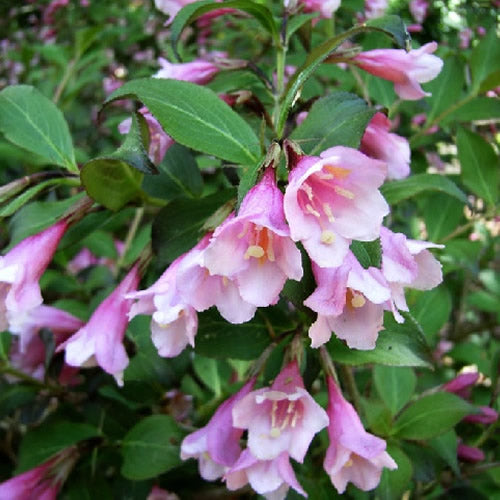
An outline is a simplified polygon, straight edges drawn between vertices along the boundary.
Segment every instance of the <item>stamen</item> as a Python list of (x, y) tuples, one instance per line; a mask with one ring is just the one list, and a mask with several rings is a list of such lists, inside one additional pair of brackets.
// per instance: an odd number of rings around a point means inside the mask
[(353, 297), (351, 300), (351, 305), (356, 308), (360, 308), (364, 306), (366, 302), (366, 301), (362, 294), (356, 293), (353, 292)]
[(346, 198), (350, 199), (354, 199), (355, 197), (354, 193), (351, 191), (336, 185), (335, 187), (334, 185), (334, 191), (338, 194)]
[(244, 237), (248, 231), (249, 225), (248, 221), (247, 223), (245, 223), (241, 232), (237, 236), (238, 239), (240, 239)]
[(272, 427), (269, 434), (271, 438), (278, 438), (281, 434), (281, 430), (280, 428)]
[(345, 463), (344, 467), (348, 468), (353, 466), (354, 464), (353, 460), (351, 459), (350, 459)]
[(301, 188), (307, 195), (307, 196), (311, 202), (312, 201), (314, 197), (312, 188), (309, 184), (305, 183), (303, 184), (302, 184)]
[(323, 205), (323, 209), (330, 223), (333, 223), (335, 220), (330, 206), (328, 203), (324, 203)]
[(256, 245), (250, 245), (244, 255), (244, 258), (248, 260), (250, 257), (259, 258), (264, 257), (265, 253), (264, 249), (260, 246)]
[(311, 214), (318, 218), (322, 217), (321, 216), (321, 214), (317, 211), (309, 204), (307, 204), (306, 207), (306, 211)]
[(222, 277), (222, 282), (224, 286), (227, 286), (229, 283), (229, 279), (225, 276)]
[(333, 243), (335, 240), (335, 235), (332, 231), (328, 230), (324, 230), (321, 234), (321, 236), (320, 241), (325, 244), (329, 245)]
[(268, 259), (271, 263), (275, 261), (275, 257), (273, 245), (273, 234), (271, 231), (267, 231), (268, 235), (267, 255)]
[(291, 427), (294, 428), (296, 426), (298, 418), (299, 418), (299, 412), (296, 411), (293, 416), (291, 424)]
[(322, 168), (332, 174), (337, 178), (342, 179), (346, 178), (350, 173), (350, 170), (345, 168), (332, 165), (326, 165)]
[(277, 401), (273, 401), (272, 403), (271, 414), (271, 428), (275, 428), (276, 426), (276, 417), (277, 405), (278, 405)]

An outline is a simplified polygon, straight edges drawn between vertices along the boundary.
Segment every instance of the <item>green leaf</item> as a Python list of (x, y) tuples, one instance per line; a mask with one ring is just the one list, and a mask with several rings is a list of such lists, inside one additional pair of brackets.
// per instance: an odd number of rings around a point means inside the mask
[(470, 131), (460, 127), (457, 134), (457, 140), (458, 156), (461, 166), (462, 172), (461, 176), (465, 185), (489, 204), (495, 204), (498, 196), (498, 191), (499, 173), (497, 156), (492, 146), (484, 139), (479, 135)]
[(399, 448), (389, 443), (387, 450), (388, 454), (394, 459), (398, 467), (394, 470), (390, 470), (384, 467), (381, 477), (381, 479), (376, 491), (376, 498), (380, 498), (382, 500), (393, 500), (401, 497), (404, 492), (410, 490), (411, 488), (410, 482), (413, 474), (413, 467), (412, 462), (404, 452)]
[(217, 2), (202, 0), (202, 1), (191, 3), (183, 7), (176, 16), (171, 26), (171, 41), (174, 52), (180, 60), (177, 50), (177, 44), (183, 30), (186, 26), (206, 13), (222, 8), (229, 8), (243, 11), (252, 16), (260, 23), (263, 28), (271, 34), (276, 43), (279, 41), (279, 35), (277, 27), (270, 10), (265, 6), (250, 0), (241, 0), (225, 1), (222, 6)]
[(382, 251), (380, 240), (380, 238), (373, 241), (365, 242), (353, 240), (350, 246), (350, 249), (364, 269), (368, 269), (370, 267), (375, 267), (380, 269), (381, 265)]
[(319, 99), (313, 104), (304, 122), (293, 131), (290, 138), (300, 143), (302, 149), (309, 155), (316, 155), (332, 146), (341, 145), (357, 148), (360, 142), (368, 123), (375, 113), (375, 110), (368, 108), (364, 100), (352, 94), (345, 92), (335, 92)]
[(414, 392), (417, 380), (414, 372), (411, 368), (376, 365), (373, 372), (375, 386), (381, 398), (390, 410), (392, 415), (396, 415), (410, 399)]
[(19, 146), (44, 158), (47, 163), (62, 166), (73, 172), (78, 172), (75, 160), (72, 142), (68, 127), (64, 117), (55, 104), (33, 87), (25, 85), (16, 85), (4, 88), (0, 93), (0, 130), (8, 140)]
[(393, 366), (405, 366), (432, 367), (432, 357), (424, 337), (417, 327), (409, 319), (403, 324), (397, 324), (387, 313), (384, 322), (386, 328), (379, 333), (375, 349), (366, 351), (347, 348), (345, 343), (338, 339), (333, 335), (327, 346), (329, 353), (334, 361), (350, 365), (359, 365), (371, 363)]
[(452, 469), (458, 476), (460, 473), (457, 457), (457, 449), (458, 441), (457, 436), (454, 430), (451, 430), (429, 441), (429, 445)]
[(254, 319), (248, 322), (241, 324), (232, 324), (223, 319), (214, 309), (199, 314), (199, 326), (196, 338), (195, 352), (200, 355), (212, 358), (229, 358), (247, 360), (256, 359), (270, 343), (271, 340), (267, 326), (262, 315), (258, 313)]
[(0, 359), (4, 361), (8, 359), (12, 338), (11, 334), (7, 331), (2, 331), (4, 332), (0, 332)]
[(260, 155), (259, 140), (249, 125), (210, 89), (188, 82), (176, 80), (151, 78), (129, 81), (117, 90), (107, 99), (106, 104), (117, 99), (134, 98), (142, 102), (160, 123), (163, 129), (177, 142), (198, 151), (218, 157), (224, 160), (238, 164), (249, 165), (256, 163)]
[(0, 217), (6, 217), (11, 216), (38, 194), (44, 190), (53, 186), (66, 185), (78, 185), (79, 183), (78, 179), (57, 178), (55, 179), (50, 179), (42, 182), (28, 189), (0, 209)]
[(424, 192), (435, 191), (445, 193), (456, 198), (464, 203), (467, 203), (467, 197), (451, 180), (443, 176), (435, 174), (417, 174), (404, 179), (386, 183), (381, 187), (381, 191), (388, 203), (392, 205)]
[(298, 30), (305, 24), (315, 18), (318, 17), (318, 13), (312, 13), (308, 14), (301, 14), (292, 16), (288, 21), (287, 28), (287, 32), (286, 34), (288, 42), (294, 33)]
[(411, 297), (417, 297), (413, 304), (409, 301), (411, 311), (416, 321), (421, 325), (422, 329), (425, 333), (427, 338), (434, 337), (445, 324), (448, 320), (451, 313), (452, 303), (450, 292), (446, 287), (441, 286), (428, 291), (412, 291)]
[(49, 423), (45, 423), (27, 433), (24, 437), (21, 443), (19, 453), (19, 461), (16, 470), (16, 474), (29, 470), (42, 463), (58, 452), (79, 442), (85, 440), (99, 436), (99, 430), (87, 424), (73, 422), (62, 420), (57, 420)]
[[(470, 61), (473, 83), (473, 89), (477, 92), (481, 86), (482, 82), (487, 79), (489, 75), (500, 70), (500, 45), (495, 29), (490, 29), (487, 34), (474, 49), (472, 52)], [(488, 89), (481, 89), (484, 91)]]
[(474, 407), (461, 398), (453, 394), (446, 392), (439, 392), (434, 394), (423, 396), (403, 411), (396, 421), (393, 430), (398, 437), (404, 439), (429, 439), (443, 434), (451, 429), (464, 417), (468, 414), (474, 413)]
[(23, 385), (18, 383), (5, 386), (3, 386), (0, 392), (0, 418), (2, 418), (15, 410), (25, 406), (31, 405), (37, 396), (38, 390), (36, 387)]
[(201, 232), (205, 220), (224, 204), (236, 195), (235, 190), (228, 189), (200, 199), (178, 199), (171, 202), (159, 212), (153, 223), (152, 230), (152, 241), (153, 249), (161, 263), (165, 264), (172, 261), (180, 255), (193, 247), (204, 236)]
[(194, 158), (190, 151), (186, 148), (178, 144), (173, 144), (168, 150), (163, 161), (158, 166), (160, 174), (156, 176), (145, 176), (142, 184), (143, 188), (149, 195), (169, 201), (177, 197), (181, 196), (193, 198), (199, 197), (202, 193), (203, 187), (203, 180), (200, 171)]
[(369, 22), (351, 29), (327, 40), (312, 50), (308, 55), (305, 62), (297, 70), (290, 79), (285, 90), (277, 125), (278, 136), (280, 138), (290, 109), (301, 89), (305, 83), (318, 67), (332, 52), (336, 48), (346, 39), (350, 38), (360, 33), (371, 31), (380, 31), (395, 39), (401, 46), (405, 46), (408, 35), (403, 23), (398, 16), (387, 16)]
[(124, 438), (122, 443), (123, 463), (120, 471), (125, 478), (137, 481), (152, 478), (165, 472), (181, 464), (180, 453), (180, 444), (184, 435), (172, 417), (165, 415), (153, 415), (143, 419), (128, 432)]
[(439, 193), (428, 197), (424, 202), (424, 207), (423, 214), (429, 240), (434, 241), (438, 241), (452, 232), (458, 225), (464, 216), (464, 202), (448, 196), (443, 196)]
[(121, 208), (130, 201), (137, 199), (140, 195), (141, 191), (141, 182), (143, 174), (140, 172), (131, 168), (127, 163), (116, 159), (106, 158), (98, 158), (89, 161), (83, 167), (81, 171), (81, 177), (82, 183), (88, 195), (98, 203), (111, 210), (115, 211)]
[(216, 397), (220, 397), (222, 394), (222, 388), (224, 381), (229, 379), (231, 375), (231, 367), (223, 360), (218, 360), (201, 356), (197, 354), (193, 360), (193, 368), (199, 379), (203, 382), (205, 386), (212, 390)]
[(496, 98), (482, 97), (476, 97), (465, 102), (454, 111), (447, 115), (445, 119), (441, 123), (446, 124), (458, 121), (462, 121), (466, 122), (470, 121), (496, 119), (500, 116), (500, 100)]
[(457, 56), (452, 56), (445, 59), (443, 68), (438, 77), (427, 85), (426, 90), (432, 93), (432, 96), (427, 98), (430, 102), (431, 108), (427, 116), (427, 123), (431, 123), (442, 111), (446, 110), (460, 100), (460, 99), (465, 82), (464, 67), (463, 61)]

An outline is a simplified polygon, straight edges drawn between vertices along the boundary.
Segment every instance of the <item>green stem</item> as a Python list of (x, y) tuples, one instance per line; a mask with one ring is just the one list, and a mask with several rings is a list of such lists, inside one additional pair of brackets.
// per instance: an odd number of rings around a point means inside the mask
[(340, 369), (342, 376), (342, 381), (344, 384), (354, 406), (358, 414), (361, 412), (361, 398), (352, 372), (352, 368), (345, 365), (341, 365)]
[(38, 387), (42, 389), (46, 389), (52, 392), (62, 392), (62, 388), (56, 385), (45, 383), (15, 368), (10, 365), (0, 366), (0, 373), (10, 375), (15, 377), (22, 381), (34, 386)]
[(136, 209), (134, 217), (130, 226), (125, 240), (122, 254), (119, 258), (116, 267), (117, 273), (124, 263), (126, 255), (135, 236), (137, 232), (140, 223), (143, 217), (144, 213), (144, 207), (140, 207)]

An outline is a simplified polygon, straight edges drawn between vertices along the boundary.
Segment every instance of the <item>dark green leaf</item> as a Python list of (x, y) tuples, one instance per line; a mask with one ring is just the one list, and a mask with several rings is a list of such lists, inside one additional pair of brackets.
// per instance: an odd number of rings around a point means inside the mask
[(86, 190), (88, 195), (100, 204), (109, 209), (115, 211), (120, 209), (127, 203), (138, 198), (141, 193), (141, 183), (143, 174), (137, 170), (132, 169), (127, 163), (116, 159), (106, 158), (98, 158), (89, 161), (83, 167), (81, 171), (81, 177), (82, 183)]
[(172, 417), (165, 415), (154, 415), (145, 418), (132, 428), (125, 436), (122, 443), (123, 463), (120, 471), (126, 478), (137, 481), (155, 477), (175, 467), (181, 463), (180, 454), (180, 444), (184, 435)]
[(423, 192), (436, 191), (445, 193), (456, 198), (464, 203), (467, 203), (467, 199), (464, 193), (448, 178), (437, 174), (417, 174), (404, 179), (386, 183), (381, 187), (381, 191), (389, 204), (395, 204), (401, 201), (412, 197)]
[(458, 441), (457, 436), (454, 430), (451, 430), (429, 441), (429, 446), (436, 451), (436, 452), (452, 469), (457, 475), (460, 473), (457, 457), (457, 449)]
[(401, 497), (404, 492), (410, 489), (410, 482), (413, 472), (413, 467), (412, 462), (404, 452), (399, 448), (393, 445), (388, 445), (387, 450), (389, 454), (395, 461), (398, 467), (394, 470), (390, 470), (384, 467), (381, 477), (381, 479), (376, 491), (377, 498), (384, 500), (393, 500)]
[(435, 336), (448, 320), (452, 309), (452, 304), (450, 292), (443, 285), (432, 290), (426, 291), (413, 291), (411, 297), (416, 297), (415, 303), (410, 305), (411, 312), (416, 320), (421, 326), (428, 339)]
[(99, 430), (87, 424), (60, 420), (43, 424), (25, 435), (21, 443), (19, 453), (19, 461), (16, 469), (16, 473), (20, 473), (28, 470), (42, 463), (58, 452), (75, 444), (80, 441), (99, 436)]
[(440, 194), (435, 194), (428, 197), (425, 201), (423, 213), (429, 241), (438, 241), (452, 232), (458, 225), (464, 216), (464, 202), (448, 196), (443, 196)]
[(197, 164), (190, 151), (186, 148), (178, 144), (174, 144), (168, 150), (163, 161), (158, 166), (160, 174), (156, 176), (145, 176), (143, 182), (143, 187), (146, 192), (152, 196), (166, 200), (171, 200), (179, 196), (190, 197), (199, 197), (203, 189), (203, 180)]
[(400, 45), (404, 46), (408, 37), (405, 26), (398, 16), (387, 16), (376, 20), (370, 21), (371, 25), (367, 23), (353, 28), (329, 39), (313, 49), (308, 55), (303, 65), (299, 67), (289, 81), (285, 90), (284, 96), (277, 125), (278, 136), (281, 136), (289, 111), (301, 88), (318, 67), (332, 52), (336, 48), (345, 40), (363, 32), (372, 31), (380, 31), (394, 38)]
[(12, 338), (11, 334), (7, 331), (2, 331), (4, 332), (0, 332), (0, 360), (7, 360), (9, 356), (9, 354)]
[(185, 6), (179, 11), (174, 20), (171, 27), (171, 40), (174, 51), (180, 59), (177, 53), (177, 44), (184, 28), (189, 24), (204, 14), (222, 8), (229, 8), (243, 11), (254, 17), (261, 25), (264, 29), (270, 33), (277, 43), (279, 36), (277, 27), (270, 10), (265, 6), (250, 0), (232, 0), (223, 2), (222, 6), (217, 2), (202, 0), (202, 1), (191, 3)]
[(168, 263), (193, 247), (202, 238), (201, 230), (205, 220), (209, 217), (220, 207), (236, 195), (234, 189), (228, 189), (200, 199), (177, 199), (170, 203), (160, 211), (153, 222), (152, 231), (152, 241), (153, 249), (161, 263)]
[(484, 139), (479, 135), (470, 131), (460, 127), (457, 134), (457, 141), (458, 155), (462, 171), (462, 179), (465, 185), (489, 204), (495, 204), (498, 196), (498, 186), (499, 178), (498, 159), (492, 146)]
[(442, 123), (447, 124), (456, 121), (461, 121), (465, 122), (470, 121), (496, 119), (500, 116), (500, 100), (496, 98), (482, 97), (475, 97), (457, 108), (456, 110), (447, 115), (445, 119), (443, 119)]
[(151, 78), (130, 81), (114, 92), (107, 100), (106, 104), (117, 99), (134, 98), (142, 102), (161, 124), (163, 128), (175, 141), (198, 151), (213, 155), (236, 164), (251, 165), (256, 163), (260, 155), (259, 140), (248, 124), (210, 89), (188, 82), (176, 80)]
[(474, 407), (461, 398), (453, 394), (446, 392), (439, 392), (431, 395), (424, 396), (416, 401), (410, 406), (403, 411), (395, 423), (394, 432), (399, 438), (408, 439), (429, 439), (443, 434), (452, 428), (464, 417), (468, 414), (474, 413)]
[[(474, 90), (478, 91), (483, 81), (491, 74), (500, 70), (500, 44), (495, 29), (490, 29), (487, 34), (474, 49), (471, 55), (470, 63), (471, 67)], [(480, 89), (484, 91), (488, 89)]]
[(432, 366), (431, 354), (424, 338), (419, 330), (408, 318), (404, 324), (398, 324), (386, 314), (384, 323), (386, 328), (379, 333), (375, 349), (364, 351), (349, 348), (332, 333), (332, 338), (327, 345), (328, 350), (334, 361), (352, 365), (359, 365), (371, 363), (393, 366), (413, 366), (428, 367)]
[(294, 306), (300, 309), (306, 308), (303, 303), (306, 298), (311, 295), (316, 287), (316, 283), (312, 271), (311, 262), (306, 252), (301, 244), (298, 244), (298, 247), (301, 252), (302, 262), (302, 266), (304, 273), (302, 280), (300, 282), (293, 280), (287, 280), (282, 293), (284, 297), (291, 301)]
[(24, 406), (32, 404), (37, 395), (37, 387), (29, 386), (18, 384), (11, 385), (3, 386), (0, 392), (0, 417), (3, 417), (13, 411)]
[(410, 399), (414, 392), (417, 380), (414, 372), (411, 368), (405, 367), (399, 367), (376, 365), (373, 372), (375, 386), (381, 398), (394, 416)]
[(462, 60), (456, 56), (445, 58), (443, 69), (437, 77), (427, 85), (426, 90), (432, 93), (432, 96), (427, 98), (430, 102), (431, 108), (427, 116), (427, 123), (431, 123), (440, 113), (447, 109), (460, 100), (460, 99), (465, 82), (464, 67)]
[(33, 87), (25, 85), (16, 85), (4, 88), (0, 93), (0, 130), (8, 140), (23, 148), (44, 158), (47, 163), (62, 166), (73, 172), (79, 172), (75, 162), (72, 142), (68, 127), (64, 117), (55, 104)]
[(319, 99), (314, 103), (306, 118), (302, 124), (294, 130), (290, 138), (300, 143), (302, 149), (309, 155), (316, 155), (333, 146), (342, 145), (354, 148), (358, 147), (367, 125), (374, 114), (375, 110), (368, 108), (364, 100), (352, 94), (345, 92), (336, 92)]
[(371, 267), (381, 268), (382, 250), (380, 240), (380, 238), (374, 241), (364, 242), (355, 240), (350, 244), (350, 249), (364, 269)]
[(303, 25), (315, 18), (318, 17), (318, 13), (311, 13), (309, 14), (301, 14), (292, 16), (288, 21), (287, 28), (287, 40), (289, 40), (296, 31), (300, 29)]
[(212, 358), (230, 358), (248, 360), (257, 358), (269, 344), (271, 340), (266, 323), (261, 315), (257, 314), (253, 320), (242, 324), (232, 324), (223, 319), (215, 310), (210, 310), (199, 315), (199, 326), (196, 340), (195, 351), (201, 355)]

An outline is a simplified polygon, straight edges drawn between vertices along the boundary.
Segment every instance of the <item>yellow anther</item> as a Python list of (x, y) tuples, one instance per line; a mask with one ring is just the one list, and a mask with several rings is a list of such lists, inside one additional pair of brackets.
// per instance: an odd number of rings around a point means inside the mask
[(249, 225), (247, 222), (246, 225), (245, 223), (242, 230), (237, 236), (237, 238), (241, 239), (242, 238), (245, 236), (248, 231)]
[(323, 206), (324, 213), (326, 214), (328, 219), (330, 223), (333, 223), (335, 220), (330, 206), (328, 203), (324, 203)]
[(269, 434), (271, 438), (276, 438), (280, 437), (281, 433), (281, 429), (274, 427), (272, 427)]
[(229, 284), (229, 279), (225, 276), (223, 276), (222, 279), (223, 285), (226, 286)]
[(309, 204), (307, 204), (306, 207), (306, 211), (311, 214), (318, 218), (322, 217), (321, 216), (321, 214), (317, 211)]
[(355, 197), (354, 193), (353, 192), (341, 187), (336, 185), (335, 187), (334, 185), (334, 191), (338, 194), (346, 198), (350, 199), (354, 199)]
[(355, 308), (359, 308), (364, 306), (366, 302), (365, 298), (360, 294), (354, 294), (352, 299), (351, 301), (351, 305)]
[(264, 249), (260, 246), (256, 245), (253, 245), (249, 246), (244, 256), (245, 259), (249, 259), (250, 257), (259, 258), (264, 257), (265, 253)]
[(273, 245), (273, 233), (270, 231), (268, 231), (268, 238), (267, 253), (267, 257), (270, 262), (274, 262), (275, 261), (275, 257)]
[(345, 467), (352, 467), (354, 464), (352, 459), (349, 459), (344, 466)]
[(314, 197), (312, 188), (309, 184), (305, 183), (301, 186), (301, 188), (304, 192), (305, 191), (310, 201), (312, 201)]
[(335, 177), (339, 179), (343, 179), (347, 177), (350, 173), (350, 170), (345, 168), (335, 166), (331, 165), (326, 165), (322, 168), (335, 176)]
[(335, 235), (332, 231), (328, 230), (324, 230), (321, 234), (321, 236), (320, 241), (325, 244), (329, 245), (333, 243), (335, 240)]

